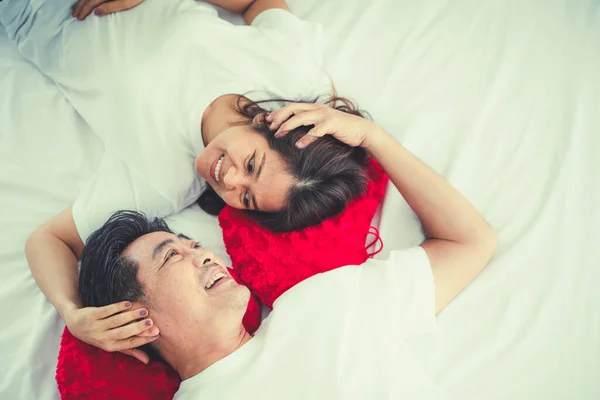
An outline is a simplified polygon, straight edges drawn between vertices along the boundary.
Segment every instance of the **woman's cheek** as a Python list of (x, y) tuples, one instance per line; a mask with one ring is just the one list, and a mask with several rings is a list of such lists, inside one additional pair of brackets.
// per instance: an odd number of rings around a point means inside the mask
[(238, 196), (234, 193), (236, 192), (230, 191), (226, 193), (220, 193), (220, 195), (225, 202), (226, 203), (231, 207), (238, 209), (241, 208), (239, 202), (239, 201), (236, 196)]

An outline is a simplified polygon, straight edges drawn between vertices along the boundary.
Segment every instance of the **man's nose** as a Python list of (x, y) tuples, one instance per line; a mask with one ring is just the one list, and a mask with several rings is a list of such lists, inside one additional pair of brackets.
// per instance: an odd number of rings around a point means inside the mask
[(201, 267), (205, 265), (210, 263), (215, 262), (215, 256), (212, 252), (208, 251), (204, 251), (200, 252), (195, 252), (194, 255), (194, 263), (197, 267)]

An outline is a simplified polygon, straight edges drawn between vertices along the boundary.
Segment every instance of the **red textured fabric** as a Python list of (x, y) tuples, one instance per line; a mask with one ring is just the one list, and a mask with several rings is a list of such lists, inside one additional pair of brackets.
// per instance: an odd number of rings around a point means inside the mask
[[(243, 322), (247, 330), (253, 334), (260, 324), (260, 308), (256, 297), (269, 307), (285, 291), (310, 276), (342, 266), (362, 263), (369, 257), (365, 245), (372, 218), (385, 192), (387, 177), (375, 162), (371, 161), (367, 171), (371, 179), (365, 195), (351, 203), (342, 214), (317, 226), (296, 232), (277, 234), (268, 231), (246, 217), (238, 210), (226, 207), (219, 216), (225, 244), (234, 266), (232, 274), (237, 281), (246, 284), (253, 294)], [(179, 386), (180, 380), (174, 370), (165, 364), (155, 362), (145, 365), (134, 359), (119, 353), (108, 353), (79, 341), (65, 328), (60, 348), (56, 378), (62, 400), (80, 399), (141, 400), (171, 399)]]
[(249, 221), (241, 210), (230, 208), (224, 209), (219, 216), (225, 245), (233, 265), (241, 279), (264, 304), (270, 307), (279, 296), (294, 285), (313, 275), (346, 265), (361, 264), (369, 257), (365, 245), (372, 219), (384, 194), (387, 181), (387, 177), (375, 161), (371, 160), (368, 169), (370, 181), (365, 195), (351, 203), (343, 213), (316, 226), (295, 232), (275, 234), (263, 228), (255, 221)]

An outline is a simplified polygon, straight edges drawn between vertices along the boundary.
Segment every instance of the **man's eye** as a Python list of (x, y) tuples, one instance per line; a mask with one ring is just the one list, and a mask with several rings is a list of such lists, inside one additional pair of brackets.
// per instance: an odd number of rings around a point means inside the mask
[(197, 242), (195, 242), (193, 246), (194, 249), (197, 249), (201, 247), (199, 243)]
[(245, 207), (248, 208), (249, 208), (249, 193), (247, 190), (244, 194), (243, 201)]
[(171, 250), (167, 253), (167, 257), (165, 258), (169, 259), (174, 256), (178, 254), (177, 253), (175, 250)]
[(254, 171), (254, 168), (255, 156), (252, 156), (248, 163), (247, 169), (250, 174)]

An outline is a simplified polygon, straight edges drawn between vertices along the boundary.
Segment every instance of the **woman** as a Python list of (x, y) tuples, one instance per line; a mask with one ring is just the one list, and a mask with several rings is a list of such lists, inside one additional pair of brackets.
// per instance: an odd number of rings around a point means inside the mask
[[(217, 100), (206, 112), (207, 120), (219, 112), (230, 119), (223, 127), (205, 122), (203, 134), (208, 144), (195, 160), (196, 171), (211, 186), (201, 196), (198, 203), (209, 214), (217, 215), (225, 204), (247, 211), (250, 216), (271, 230), (277, 232), (291, 231), (317, 224), (329, 217), (339, 214), (350, 200), (364, 192), (366, 185), (364, 169), (368, 157), (363, 149), (349, 146), (330, 136), (322, 138), (312, 145), (298, 151), (294, 143), (309, 131), (310, 127), (301, 126), (294, 129), (281, 140), (277, 140), (267, 118), (269, 112), (260, 105), (267, 102), (253, 102), (244, 97), (231, 95)], [(342, 98), (333, 98), (325, 103), (343, 112), (363, 117), (350, 101)], [(211, 108), (218, 105), (223, 109)], [(218, 122), (224, 119), (214, 118)]]
[[(127, 28), (125, 19), (110, 20), (107, 34), (88, 37), (73, 24), (65, 24), (58, 18), (48, 20), (65, 2), (44, 2), (35, 16), (25, 2), (11, 0), (0, 3), (0, 19), (16, 42), (27, 41), (28, 46), (21, 46), (24, 55), (66, 91), (72, 104), (103, 140), (107, 152), (93, 180), (82, 191), (73, 205), (33, 232), (26, 244), (26, 255), (36, 283), (60, 313), (72, 333), (81, 340), (102, 348), (111, 335), (156, 335), (155, 328), (135, 333), (127, 323), (140, 316), (139, 309), (113, 315), (122, 304), (96, 309), (82, 307), (77, 288), (77, 265), (85, 240), (116, 209), (131, 208), (153, 216), (165, 216), (183, 209), (198, 199), (204, 209), (214, 214), (226, 203), (234, 207), (248, 210), (251, 216), (275, 231), (292, 230), (315, 224), (342, 211), (349, 201), (364, 191), (366, 184), (363, 168), (367, 153), (328, 136), (298, 152), (294, 142), (311, 128), (299, 126), (284, 139), (276, 140), (265, 108), (271, 101), (252, 101), (243, 95), (236, 73), (249, 78), (245, 65), (257, 58), (272, 56), (262, 75), (274, 80), (275, 68), (304, 69), (304, 65), (288, 65), (290, 60), (299, 63), (309, 57), (302, 51), (278, 54), (271, 50), (261, 53), (255, 48), (249, 55), (238, 52), (216, 52), (214, 43), (203, 43), (194, 49), (204, 63), (177, 65), (179, 54), (189, 55), (189, 48), (177, 47), (199, 21), (220, 38), (231, 33), (231, 40), (237, 42), (248, 36), (257, 41), (263, 33), (266, 37), (287, 30), (286, 42), (314, 30), (289, 14), (284, 1), (263, 0), (232, 2), (231, 10), (244, 10), (244, 19), (259, 31), (232, 31), (233, 27), (219, 23), (209, 14), (190, 1), (182, 5), (173, 2), (153, 3), (157, 7), (189, 7), (189, 13), (200, 15), (199, 20), (182, 20), (184, 26), (162, 25), (166, 33), (157, 37), (161, 42), (143, 37), (136, 38), (135, 47), (102, 41), (119, 32), (119, 22)], [(92, 67), (75, 69), (80, 59), (68, 59), (75, 51), (61, 53), (64, 57), (55, 57), (52, 46), (70, 41), (69, 50), (111, 44), (117, 46), (97, 60), (90, 54)], [(185, 91), (172, 80), (172, 68), (177, 67), (182, 76), (192, 77), (197, 66), (204, 67), (206, 77), (200, 83), (181, 80), (189, 91)], [(58, 23), (65, 40), (54, 40), (42, 29), (46, 23), (52, 31), (52, 23)], [(97, 112), (105, 99), (112, 113), (111, 118)], [(359, 115), (349, 102), (342, 100), (341, 111)], [(74, 76), (87, 84), (80, 90), (69, 90), (79, 82)], [(145, 357), (132, 350), (124, 349), (126, 353), (147, 361)], [(118, 71), (122, 63), (125, 69), (135, 64), (136, 70)], [(235, 75), (236, 83), (224, 85), (224, 81)], [(149, 73), (159, 74), (159, 80), (147, 79)], [(128, 92), (135, 93), (137, 101), (131, 101)], [(217, 60), (212, 64), (206, 61), (211, 55)], [(153, 63), (153, 57), (163, 59), (161, 63)], [(332, 99), (329, 104), (335, 107), (338, 99)], [(72, 42), (83, 38), (92, 42)], [(124, 328), (114, 331), (115, 323)], [(241, 3), (247, 3), (247, 7), (237, 9)], [(107, 73), (114, 79), (107, 82)], [(282, 9), (263, 12), (274, 7)], [(100, 69), (95, 62), (102, 62)]]

